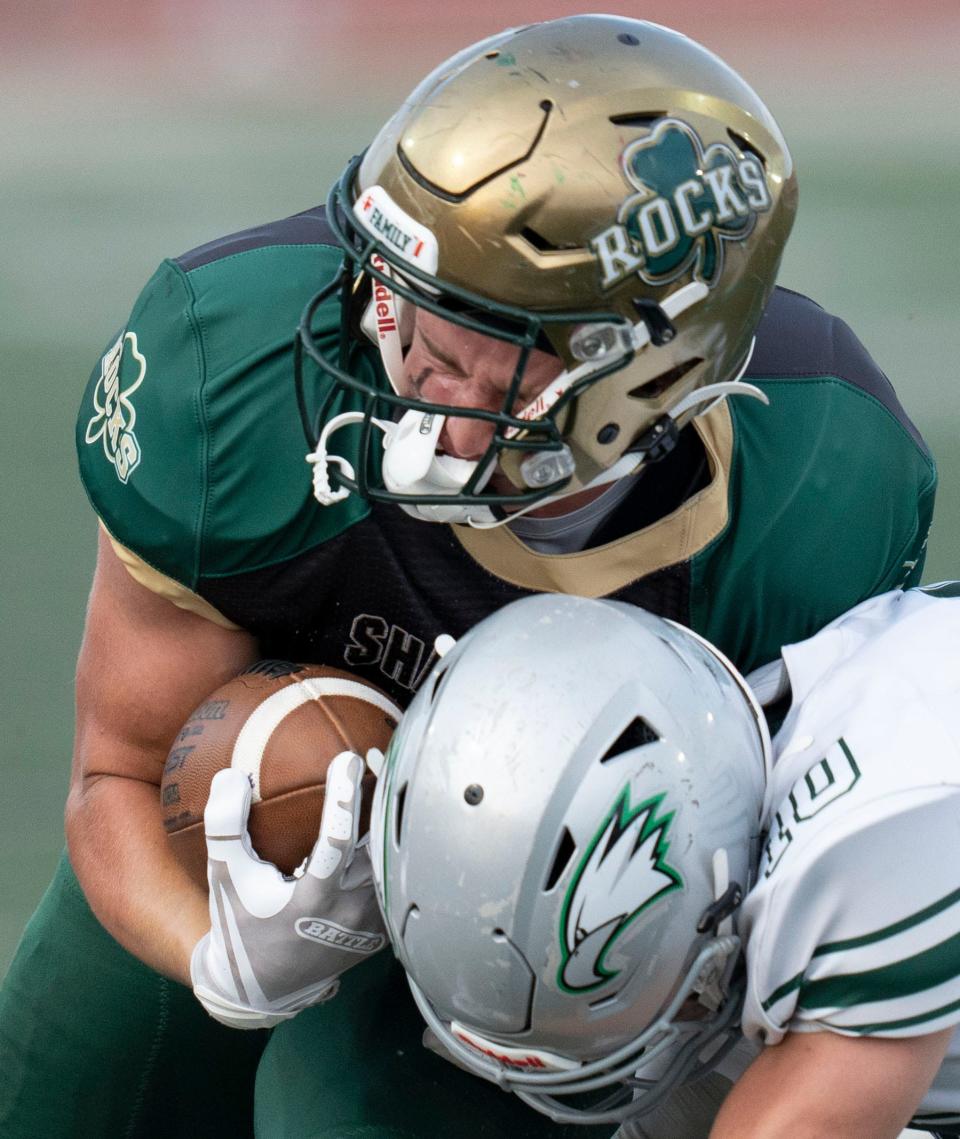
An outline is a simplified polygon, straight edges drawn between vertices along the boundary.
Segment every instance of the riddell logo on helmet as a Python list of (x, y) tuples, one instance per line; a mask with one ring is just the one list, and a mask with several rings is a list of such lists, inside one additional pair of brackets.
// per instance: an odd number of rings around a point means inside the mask
[[(373, 280), (373, 300), (377, 331), (379, 338), (383, 339), (389, 334), (397, 331), (393, 292), (379, 280)], [(372, 254), (371, 259), (371, 264), (377, 271), (383, 271), (387, 269), (386, 264), (378, 254)]]
[(450, 1031), (458, 1039), (480, 1054), (487, 1056), (501, 1064), (518, 1070), (567, 1071), (572, 1070), (578, 1067), (577, 1061), (540, 1049), (518, 1048), (494, 1042), (478, 1034), (453, 1020), (450, 1024)]
[(488, 1046), (483, 1046), (475, 1039), (470, 1038), (462, 1032), (456, 1032), (457, 1038), (467, 1044), (476, 1051), (508, 1066), (519, 1069), (545, 1069), (546, 1065), (537, 1055), (512, 1055)]
[(742, 155), (723, 142), (704, 147), (698, 134), (688, 124), (676, 119), (661, 119), (647, 136), (629, 143), (620, 158), (624, 177), (638, 191), (627, 198), (618, 211), (617, 222), (589, 241), (601, 264), (603, 289), (611, 288), (634, 274), (651, 285), (665, 284), (687, 274), (713, 288), (723, 269), (725, 242), (742, 242), (752, 233), (758, 215), (771, 209), (772, 199), (762, 161), (752, 153)]

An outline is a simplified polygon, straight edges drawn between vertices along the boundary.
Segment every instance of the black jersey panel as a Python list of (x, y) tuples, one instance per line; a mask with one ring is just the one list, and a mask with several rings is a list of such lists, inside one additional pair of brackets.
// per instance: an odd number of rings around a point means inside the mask
[(326, 220), (324, 207), (318, 206), (301, 213), (219, 238), (198, 247), (174, 259), (174, 263), (186, 272), (236, 254), (267, 246), (320, 244), (337, 246), (332, 231)]
[(710, 483), (710, 472), (706, 452), (699, 436), (691, 424), (680, 432), (674, 449), (660, 461), (649, 465), (635, 478), (636, 486), (616, 509), (591, 536), (587, 548), (594, 548), (619, 539), (647, 527), (676, 510), (692, 496), (705, 488)]
[[(433, 649), (435, 638), (444, 632), (457, 638), (492, 612), (530, 592), (489, 574), (467, 554), (448, 528), (411, 519), (391, 504), (374, 506), (369, 516), (329, 541), (278, 565), (228, 577), (202, 580), (199, 593), (226, 616), (256, 634), (263, 656), (330, 664), (350, 670), (384, 687), (400, 703), (405, 705), (436, 659)], [(684, 563), (637, 580), (611, 596), (681, 622), (689, 621), (689, 569)]]
[(872, 359), (860, 341), (844, 321), (832, 315), (805, 295), (777, 286), (758, 327), (755, 350), (744, 379), (833, 376), (852, 384), (877, 399), (896, 419), (925, 453), (930, 453), (921, 435), (904, 410), (888, 378)]

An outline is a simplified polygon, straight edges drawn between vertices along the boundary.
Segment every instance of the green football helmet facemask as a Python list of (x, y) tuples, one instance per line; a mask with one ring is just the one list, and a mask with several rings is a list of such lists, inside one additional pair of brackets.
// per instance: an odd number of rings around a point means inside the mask
[[(738, 75), (699, 44), (657, 25), (611, 16), (577, 16), (504, 32), (455, 54), (422, 82), (331, 190), (326, 216), (345, 254), (342, 276), (313, 299), (303, 317), (298, 345), (298, 386), (320, 502), (334, 502), (352, 492), (372, 500), (395, 501), (419, 518), (488, 525), (506, 517), (503, 507), (524, 508), (623, 476), (669, 452), (680, 427), (727, 394), (759, 392), (738, 380), (748, 362), (757, 325), (771, 292), (797, 205), (793, 165), (779, 128), (760, 99)], [(414, 397), (402, 367), (420, 309), (518, 348), (514, 373), (498, 410), (430, 403)], [(436, 445), (445, 420), (453, 415), (488, 422), (494, 433), (479, 462), (443, 454)], [(339, 360), (327, 360), (312, 329), (319, 308), (338, 293), (343, 301)], [(516, 399), (533, 349), (553, 352), (559, 374), (529, 403)], [(351, 367), (357, 335), (378, 345), (391, 391)], [(304, 354), (319, 368), (324, 399), (315, 415), (307, 412)], [(331, 436), (357, 422), (348, 457), (331, 453)], [(513, 494), (483, 490), (497, 465), (512, 485)], [(355, 410), (329, 418), (346, 390)]]

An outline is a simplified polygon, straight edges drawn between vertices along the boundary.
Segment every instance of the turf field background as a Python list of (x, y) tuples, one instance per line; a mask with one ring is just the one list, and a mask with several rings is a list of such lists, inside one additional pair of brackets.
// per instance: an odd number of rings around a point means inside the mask
[[(419, 0), (379, 7), (295, 0), (137, 4), (37, 0), (29, 6), (0, 3), (0, 359), (3, 369), (2, 548), (4, 678), (0, 694), (0, 975), (60, 850), (72, 723), (71, 684), (94, 550), (95, 525), (75, 474), (72, 425), (86, 376), (158, 261), (212, 237), (309, 207), (426, 69), (466, 42), (501, 27), (577, 9), (565, 2), (481, 6), (448, 0), (438, 18)], [(888, 373), (938, 458), (942, 482), (926, 573), (928, 581), (960, 574), (960, 394), (955, 373), (960, 355), (955, 188), (960, 182), (960, 141), (955, 110), (960, 84), (948, 61), (948, 44), (958, 42), (958, 5), (920, 0), (899, 16), (893, 3), (729, 3), (711, 16), (695, 0), (653, 1), (645, 5), (609, 5), (678, 26), (708, 42), (751, 78), (782, 122), (800, 169), (801, 212), (780, 280), (846, 317)]]

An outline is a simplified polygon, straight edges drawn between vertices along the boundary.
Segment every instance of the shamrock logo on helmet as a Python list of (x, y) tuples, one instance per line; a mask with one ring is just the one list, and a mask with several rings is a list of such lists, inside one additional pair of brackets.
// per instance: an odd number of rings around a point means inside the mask
[(666, 284), (688, 273), (712, 288), (721, 277), (725, 242), (744, 240), (752, 232), (758, 213), (768, 210), (773, 202), (761, 161), (751, 153), (742, 155), (722, 142), (705, 147), (695, 129), (678, 119), (660, 119), (648, 135), (630, 143), (620, 156), (623, 173), (636, 192), (624, 200), (618, 212), (616, 225), (610, 226), (590, 242), (601, 263), (603, 288), (610, 288), (634, 273), (650, 285)]

